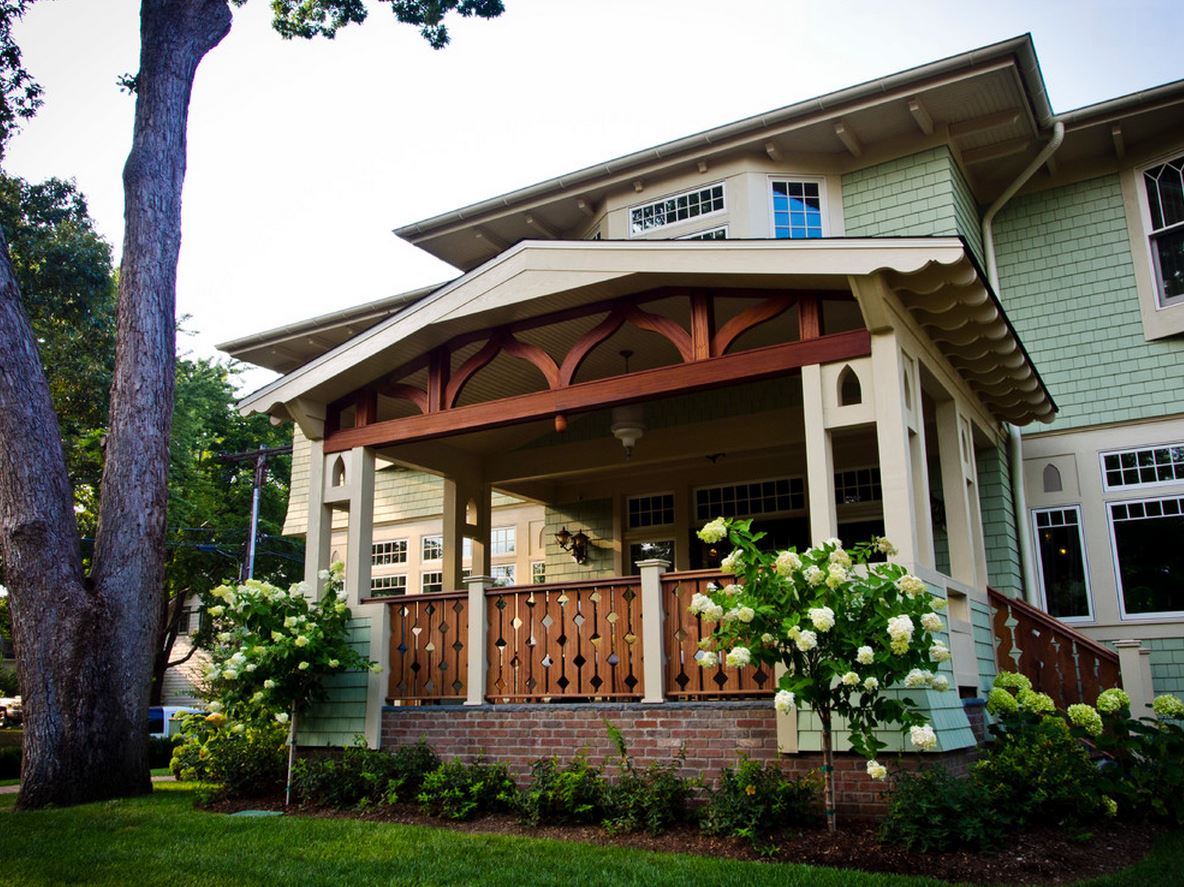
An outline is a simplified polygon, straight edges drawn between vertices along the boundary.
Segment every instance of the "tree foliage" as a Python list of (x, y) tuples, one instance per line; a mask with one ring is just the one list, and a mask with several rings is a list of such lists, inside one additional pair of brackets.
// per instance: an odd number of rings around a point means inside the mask
[(32, 118), (42, 103), (42, 89), (24, 67), (21, 51), (12, 36), (12, 25), (22, 17), (35, 0), (0, 0), (0, 159), (3, 158), (8, 141), (19, 127), (19, 120)]

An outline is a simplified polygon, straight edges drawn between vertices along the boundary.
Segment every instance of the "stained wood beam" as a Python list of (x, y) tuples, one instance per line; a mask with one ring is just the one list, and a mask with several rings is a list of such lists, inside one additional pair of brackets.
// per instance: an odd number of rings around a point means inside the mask
[(547, 418), (555, 414), (594, 410), (652, 398), (690, 392), (783, 375), (810, 364), (847, 360), (870, 355), (870, 334), (865, 330), (855, 330), (817, 338), (745, 351), (731, 355), (635, 372), (630, 374), (419, 415), (388, 420), (363, 427), (339, 430), (325, 439), (325, 452), (339, 452), (359, 446), (385, 446), (495, 428)]

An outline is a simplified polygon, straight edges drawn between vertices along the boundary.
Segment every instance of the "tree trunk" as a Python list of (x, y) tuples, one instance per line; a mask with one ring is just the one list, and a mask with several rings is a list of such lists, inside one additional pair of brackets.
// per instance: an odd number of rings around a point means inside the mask
[(0, 528), (23, 679), (28, 693), (20, 807), (64, 805), (150, 791), (145, 725), (152, 670), (161, 618), (168, 451), (174, 380), (176, 266), (180, 247), (181, 197), (185, 168), (187, 113), (196, 67), (230, 30), (231, 18), (227, 0), (142, 0), (141, 49), (133, 143), (125, 169), (125, 235), (120, 275), (116, 361), (92, 580), (83, 580), (70, 492), (56, 422), (32, 337), (9, 268), (0, 268), (0, 340), (6, 352), (0, 371), (0, 434), (5, 443), (0, 460)]
[(818, 710), (822, 734), (822, 747), (823, 761), (822, 768), (824, 779), (824, 810), (827, 829), (832, 832), (836, 830), (837, 807), (834, 768), (834, 759), (831, 712), (827, 710)]

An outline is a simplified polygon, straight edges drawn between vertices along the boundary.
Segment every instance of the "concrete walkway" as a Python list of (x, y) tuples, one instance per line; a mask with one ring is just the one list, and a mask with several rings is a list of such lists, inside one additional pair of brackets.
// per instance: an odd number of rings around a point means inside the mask
[[(5, 786), (0, 786), (0, 795), (9, 794), (15, 794), (19, 792), (19, 785), (7, 785)], [(161, 776), (155, 776), (151, 777), (152, 782), (171, 782), (175, 781), (175, 777), (171, 775), (165, 775)]]

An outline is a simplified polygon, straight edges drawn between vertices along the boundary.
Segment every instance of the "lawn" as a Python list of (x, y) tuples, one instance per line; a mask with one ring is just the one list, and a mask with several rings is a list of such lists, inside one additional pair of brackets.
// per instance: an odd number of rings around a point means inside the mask
[[(149, 797), (26, 814), (12, 811), (13, 795), (0, 797), (0, 859), (4, 859), (4, 882), (11, 885), (92, 884), (122, 885), (142, 881), (150, 872), (152, 881), (174, 885), (409, 885), (469, 885), (519, 887), (538, 885), (674, 885), (730, 883), (774, 887), (917, 887), (942, 883), (926, 879), (858, 873), (793, 865), (744, 862), (503, 836), (463, 834), (440, 829), (345, 820), (235, 817), (194, 811), (192, 786), (164, 783)], [(1177, 833), (1161, 843), (1150, 859), (1120, 875), (1092, 882), (1097, 887), (1174, 882), (1184, 838)]]

